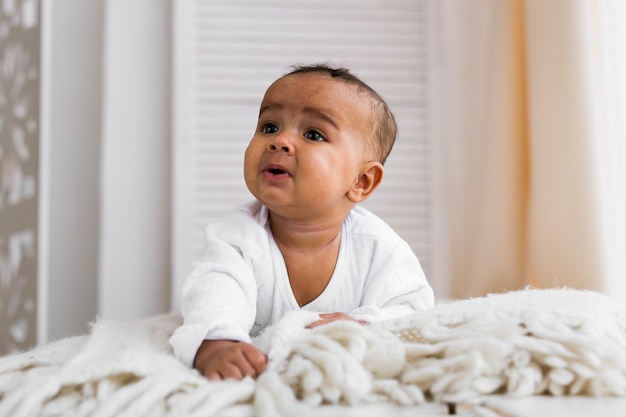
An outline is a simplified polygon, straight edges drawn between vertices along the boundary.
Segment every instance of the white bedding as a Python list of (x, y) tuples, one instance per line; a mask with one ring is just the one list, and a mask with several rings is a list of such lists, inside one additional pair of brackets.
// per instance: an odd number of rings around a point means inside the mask
[(369, 404), (401, 411), (407, 406), (431, 416), (445, 414), (445, 402), (477, 403), (487, 394), (503, 394), (520, 397), (542, 394), (626, 397), (626, 306), (593, 291), (555, 290), (527, 290), (437, 305), (434, 309), (373, 326), (363, 326), (350, 322), (339, 322), (310, 330), (305, 326), (316, 317), (302, 311), (290, 314), (254, 341), (270, 355), (268, 370), (257, 380), (210, 382), (173, 358), (167, 339), (180, 320), (174, 313), (134, 322), (97, 321), (89, 334), (38, 347), (31, 351), (0, 358), (0, 416), (93, 415), (97, 416), (226, 415), (251, 415), (321, 416), (339, 405), (345, 410), (358, 410)]

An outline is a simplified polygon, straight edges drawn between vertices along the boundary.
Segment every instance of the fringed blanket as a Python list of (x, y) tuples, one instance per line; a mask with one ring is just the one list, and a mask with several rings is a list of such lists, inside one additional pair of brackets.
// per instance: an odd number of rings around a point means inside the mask
[(258, 415), (307, 416), (326, 403), (354, 405), (377, 403), (407, 406), (430, 402), (472, 402), (488, 394), (527, 396), (539, 394), (602, 396), (626, 396), (626, 306), (598, 293), (562, 289), (558, 290), (526, 290), (442, 304), (430, 310), (376, 325), (364, 326), (351, 322), (338, 322), (312, 329), (306, 328), (317, 316), (301, 312), (291, 313), (253, 342), (269, 355), (268, 368), (258, 380), (211, 382), (173, 358), (167, 339), (181, 321), (177, 315), (167, 315), (134, 322), (97, 321), (89, 334), (38, 347), (30, 351), (0, 358), (0, 416), (175, 416), (210, 416), (244, 407)]

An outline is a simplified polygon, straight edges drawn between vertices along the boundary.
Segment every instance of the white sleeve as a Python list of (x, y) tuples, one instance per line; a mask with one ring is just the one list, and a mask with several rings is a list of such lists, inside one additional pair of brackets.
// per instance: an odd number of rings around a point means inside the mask
[(239, 249), (217, 237), (208, 228), (205, 234), (205, 245), (203, 255), (200, 261), (193, 264), (191, 270), (182, 287), (181, 312), (184, 319), (183, 323), (172, 335), (170, 342), (176, 356), (188, 366), (192, 366), (198, 348), (204, 339), (228, 339), (250, 342), (249, 331), (253, 325), (256, 312), (257, 291), (255, 278), (252, 269), (245, 261)]
[(370, 323), (374, 323), (410, 314), (433, 307), (434, 303), (434, 296), (433, 291), (426, 278), (417, 258), (406, 242), (402, 241), (387, 253), (377, 257), (371, 265), (370, 276), (364, 289), (361, 305), (348, 314), (358, 320), (363, 320)]

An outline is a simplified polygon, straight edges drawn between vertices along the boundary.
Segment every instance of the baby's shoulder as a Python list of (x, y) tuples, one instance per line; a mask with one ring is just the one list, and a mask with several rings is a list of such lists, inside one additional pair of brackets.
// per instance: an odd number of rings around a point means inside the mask
[(226, 214), (211, 222), (206, 227), (206, 233), (219, 236), (228, 240), (235, 239), (253, 239), (267, 234), (265, 226), (267, 221), (267, 216), (266, 209), (257, 201), (253, 201), (238, 206)]
[(352, 230), (359, 232), (389, 233), (390, 232), (395, 233), (391, 227), (383, 220), (374, 213), (363, 207), (356, 205), (350, 212), (347, 217), (347, 220)]
[(360, 206), (355, 206), (350, 212), (346, 219), (346, 225), (349, 229), (349, 233), (356, 238), (368, 238), (378, 240), (387, 244), (387, 245), (394, 246), (403, 241), (393, 228), (382, 219), (372, 212)]

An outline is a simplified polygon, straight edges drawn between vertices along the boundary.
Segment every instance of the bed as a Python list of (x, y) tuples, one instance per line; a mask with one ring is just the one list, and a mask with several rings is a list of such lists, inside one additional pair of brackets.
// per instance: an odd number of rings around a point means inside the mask
[(316, 316), (303, 311), (292, 312), (253, 341), (269, 355), (268, 369), (256, 380), (210, 382), (178, 361), (173, 355), (167, 340), (182, 319), (174, 313), (128, 322), (97, 320), (89, 333), (0, 358), (0, 416), (240, 416), (439, 416), (451, 414), (474, 416), (626, 416), (626, 306), (600, 293), (565, 288), (546, 290), (528, 289), (439, 304), (430, 310), (366, 327), (352, 322), (337, 322), (312, 329), (306, 327)]

